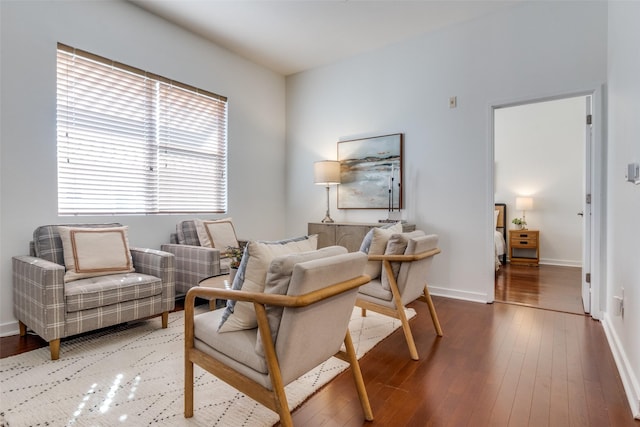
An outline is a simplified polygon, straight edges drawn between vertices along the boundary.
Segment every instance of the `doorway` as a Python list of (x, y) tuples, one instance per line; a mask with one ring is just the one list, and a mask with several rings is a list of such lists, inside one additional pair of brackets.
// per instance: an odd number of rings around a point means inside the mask
[[(590, 182), (590, 137), (590, 129), (585, 126), (585, 117), (591, 106), (591, 95), (582, 95), (539, 101), (533, 101), (495, 108), (493, 116), (494, 144), (494, 186), (495, 202), (507, 204), (506, 228), (514, 228), (513, 219), (525, 220), (527, 229), (538, 231), (539, 266), (506, 265), (496, 274), (495, 300), (534, 306), (547, 309), (583, 313), (588, 310), (590, 301), (583, 302), (583, 286), (582, 279), (589, 268), (589, 251), (583, 248), (589, 245), (590, 213), (585, 217), (585, 195), (588, 189), (584, 184)], [(516, 198), (528, 198), (527, 211), (517, 210)]]

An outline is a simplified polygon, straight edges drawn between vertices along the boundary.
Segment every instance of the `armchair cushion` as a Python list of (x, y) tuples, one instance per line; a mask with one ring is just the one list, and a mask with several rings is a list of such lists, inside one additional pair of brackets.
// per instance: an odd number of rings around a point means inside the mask
[[(403, 229), (402, 223), (398, 222), (387, 228), (376, 227), (371, 230), (372, 238), (368, 253), (371, 255), (383, 255), (384, 253), (389, 239), (393, 234), (402, 233)], [(364, 273), (368, 275), (373, 279), (380, 277), (382, 266), (382, 261), (368, 261)], [(365, 241), (367, 238), (365, 235)]]
[(185, 220), (179, 222), (176, 226), (177, 243), (183, 245), (197, 246), (201, 246), (198, 236), (196, 226), (194, 220)]
[(236, 331), (233, 333), (225, 333), (218, 331), (217, 325), (218, 325), (225, 310), (220, 309), (200, 314), (194, 317), (194, 325), (199, 340), (205, 343), (210, 347), (230, 358), (254, 370), (263, 374), (268, 374), (268, 368), (264, 355), (257, 354), (255, 350), (256, 336), (259, 336), (256, 328)]
[[(317, 259), (348, 253), (347, 249), (341, 246), (330, 246), (317, 250), (291, 254), (274, 258), (270, 264), (266, 279), (264, 290), (265, 294), (272, 294), (287, 295), (294, 267), (296, 264)], [(266, 311), (273, 341), (275, 341), (280, 325), (283, 310), (283, 306), (278, 306), (266, 305)], [(259, 333), (256, 342), (256, 352), (261, 355), (265, 355), (261, 337)]]
[(66, 312), (72, 312), (107, 306), (113, 304), (149, 297), (162, 294), (163, 286), (160, 278), (144, 274), (133, 273), (115, 274), (106, 277), (93, 277), (78, 280), (65, 284), (65, 290)]
[(134, 271), (127, 235), (128, 227), (95, 228), (59, 226), (58, 231), (62, 242), (64, 261), (66, 267), (65, 282), (91, 277), (102, 276)]
[[(263, 292), (268, 268), (272, 260), (276, 257), (293, 253), (304, 252), (317, 249), (317, 235), (312, 235), (278, 241), (252, 241), (247, 244), (240, 266), (232, 285), (232, 289), (254, 292)], [(224, 332), (255, 328), (257, 324), (253, 303), (229, 300), (219, 326), (219, 331)]]
[(209, 220), (195, 219), (194, 221), (200, 245), (204, 247), (217, 248), (225, 252), (227, 247), (239, 247), (239, 245), (231, 218), (227, 218), (220, 220)]
[[(412, 232), (393, 234), (389, 239), (384, 254), (387, 255), (401, 255), (405, 254), (408, 243), (411, 238), (422, 236), (425, 234), (422, 230), (416, 230)], [(391, 290), (390, 286), (388, 276), (382, 271), (380, 279), (382, 287), (386, 290)], [(400, 262), (390, 262), (394, 279), (397, 279), (401, 264)]]

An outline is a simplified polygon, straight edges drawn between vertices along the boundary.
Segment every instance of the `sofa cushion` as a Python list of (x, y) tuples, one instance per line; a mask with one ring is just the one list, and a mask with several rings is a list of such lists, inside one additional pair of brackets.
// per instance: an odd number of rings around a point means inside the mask
[[(410, 239), (416, 237), (423, 236), (426, 234), (421, 230), (416, 230), (412, 232), (393, 234), (389, 239), (384, 254), (387, 255), (401, 255), (405, 254), (405, 250)], [(380, 279), (382, 287), (387, 290), (391, 289), (387, 273), (382, 270)], [(401, 264), (400, 262), (391, 262), (391, 266), (394, 279), (397, 280), (399, 271)]]
[(154, 276), (137, 273), (123, 273), (104, 276), (81, 279), (65, 284), (65, 307), (67, 312), (73, 312), (106, 306), (127, 301), (141, 299), (161, 294), (163, 289), (161, 279)]
[[(293, 253), (317, 250), (317, 235), (277, 241), (252, 241), (247, 244), (242, 260), (233, 282), (232, 289), (254, 292), (263, 292), (268, 268), (272, 260), (276, 257)], [(258, 325), (252, 303), (240, 301), (228, 300), (219, 328), (220, 332), (224, 332), (254, 328)]]
[[(273, 259), (269, 266), (265, 282), (264, 293), (271, 294), (286, 295), (288, 291), (294, 267), (296, 264), (317, 259), (348, 253), (347, 249), (341, 246), (330, 246), (318, 250), (296, 253), (277, 257)], [(275, 341), (280, 325), (283, 310), (283, 306), (274, 306), (266, 305), (266, 311), (273, 341)], [(256, 352), (261, 355), (265, 355), (262, 340), (260, 334), (258, 334), (256, 345)]]
[(194, 221), (200, 245), (204, 247), (217, 248), (222, 251), (221, 255), (225, 252), (228, 247), (237, 248), (239, 246), (231, 217), (220, 220), (209, 220), (195, 219)]
[[(58, 225), (46, 225), (35, 228), (33, 235), (33, 254), (35, 256), (60, 265), (65, 265), (64, 260), (62, 241), (58, 232)], [(61, 224), (62, 226), (66, 225), (76, 227), (118, 227), (122, 225), (118, 223), (108, 223), (104, 224)]]
[(94, 228), (59, 226), (58, 231), (62, 242), (66, 271), (64, 278), (65, 282), (83, 278), (130, 272), (134, 272), (133, 263), (128, 242), (128, 227)]
[[(383, 255), (388, 241), (392, 234), (402, 233), (403, 228), (402, 223), (399, 222), (387, 228), (376, 227), (371, 230), (372, 236), (371, 243), (368, 250), (368, 255)], [(375, 279), (379, 277), (381, 273), (382, 263), (381, 261), (368, 261), (364, 273), (368, 275), (373, 279)], [(367, 238), (365, 235), (365, 241)]]

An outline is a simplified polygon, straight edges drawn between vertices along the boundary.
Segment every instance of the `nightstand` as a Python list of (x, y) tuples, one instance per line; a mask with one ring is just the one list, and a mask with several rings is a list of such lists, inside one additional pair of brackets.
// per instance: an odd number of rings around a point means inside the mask
[(510, 263), (514, 264), (539, 266), (539, 230), (509, 230)]

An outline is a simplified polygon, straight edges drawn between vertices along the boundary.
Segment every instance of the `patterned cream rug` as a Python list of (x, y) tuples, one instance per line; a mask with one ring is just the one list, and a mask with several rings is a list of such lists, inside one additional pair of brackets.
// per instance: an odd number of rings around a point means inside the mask
[[(62, 342), (60, 361), (50, 361), (48, 347), (0, 360), (0, 426), (17, 427), (30, 426), (271, 426), (279, 420), (277, 415), (196, 366), (195, 377), (195, 409), (193, 419), (183, 418), (183, 312), (170, 313), (168, 329), (160, 329), (160, 318), (117, 327)], [(371, 312), (364, 318), (360, 316), (360, 308), (355, 308), (349, 326), (359, 358), (401, 325), (397, 320)], [(348, 363), (332, 358), (286, 387), (290, 408), (295, 408), (321, 387), (347, 368)], [(407, 315), (413, 317), (416, 313), (409, 308)]]

